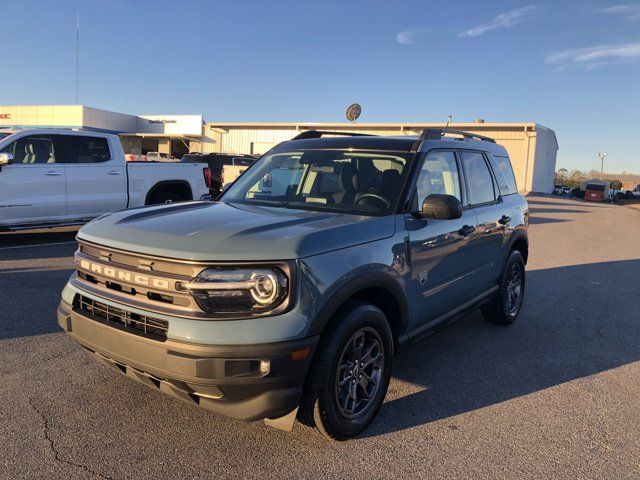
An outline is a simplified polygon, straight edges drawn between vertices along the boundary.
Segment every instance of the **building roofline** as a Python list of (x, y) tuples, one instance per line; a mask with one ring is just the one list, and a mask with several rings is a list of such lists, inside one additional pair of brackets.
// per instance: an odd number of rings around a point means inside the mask
[[(307, 129), (310, 127), (353, 128), (403, 128), (410, 129), (414, 128), (445, 127), (447, 123), (397, 122), (382, 122), (360, 123), (332, 122), (220, 122), (208, 121), (204, 124), (216, 127), (296, 127)], [(463, 122), (465, 123), (451, 123), (449, 127), (476, 128), (520, 128), (529, 127), (534, 129), (537, 127), (549, 130), (548, 128), (534, 122), (506, 123), (499, 122), (485, 123)]]

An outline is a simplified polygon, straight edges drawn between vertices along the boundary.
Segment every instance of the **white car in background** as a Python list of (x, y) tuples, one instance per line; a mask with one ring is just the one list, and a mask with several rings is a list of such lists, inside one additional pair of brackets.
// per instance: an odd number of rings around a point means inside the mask
[(179, 161), (178, 159), (170, 155), (170, 154), (151, 151), (146, 154), (146, 161), (155, 162), (175, 162)]
[(210, 168), (198, 163), (167, 163), (127, 162), (118, 135), (95, 132), (58, 129), (30, 129), (0, 132), (0, 230), (7, 230), (79, 224), (111, 211), (147, 205), (209, 198)]

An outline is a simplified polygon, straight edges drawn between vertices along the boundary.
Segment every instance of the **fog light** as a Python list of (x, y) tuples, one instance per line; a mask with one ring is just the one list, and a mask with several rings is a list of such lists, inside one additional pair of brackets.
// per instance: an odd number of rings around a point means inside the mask
[(260, 360), (259, 366), (259, 370), (261, 374), (265, 375), (269, 373), (270, 369), (270, 361), (268, 360)]
[(227, 360), (225, 363), (225, 376), (229, 378), (240, 378), (244, 377), (255, 378), (259, 378), (265, 376), (270, 372), (271, 366), (271, 362), (268, 360), (259, 360)]

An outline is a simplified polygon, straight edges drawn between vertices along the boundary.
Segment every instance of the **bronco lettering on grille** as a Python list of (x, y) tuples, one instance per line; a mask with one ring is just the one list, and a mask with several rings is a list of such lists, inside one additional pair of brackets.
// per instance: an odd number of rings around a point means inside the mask
[(122, 270), (92, 262), (84, 259), (80, 259), (80, 268), (88, 272), (121, 281), (164, 290), (170, 290), (170, 285), (168, 280), (163, 279), (141, 274), (136, 274), (128, 271)]

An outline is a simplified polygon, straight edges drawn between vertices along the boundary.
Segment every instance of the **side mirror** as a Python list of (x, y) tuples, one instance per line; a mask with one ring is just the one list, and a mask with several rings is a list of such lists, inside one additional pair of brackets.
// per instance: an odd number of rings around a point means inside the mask
[(3, 166), (7, 166), (12, 164), (14, 159), (13, 160), (13, 155), (9, 153), (0, 153), (0, 170), (1, 170)]
[(455, 197), (451, 195), (441, 194), (431, 194), (424, 199), (420, 215), (422, 218), (443, 220), (459, 219), (462, 215), (462, 203)]

